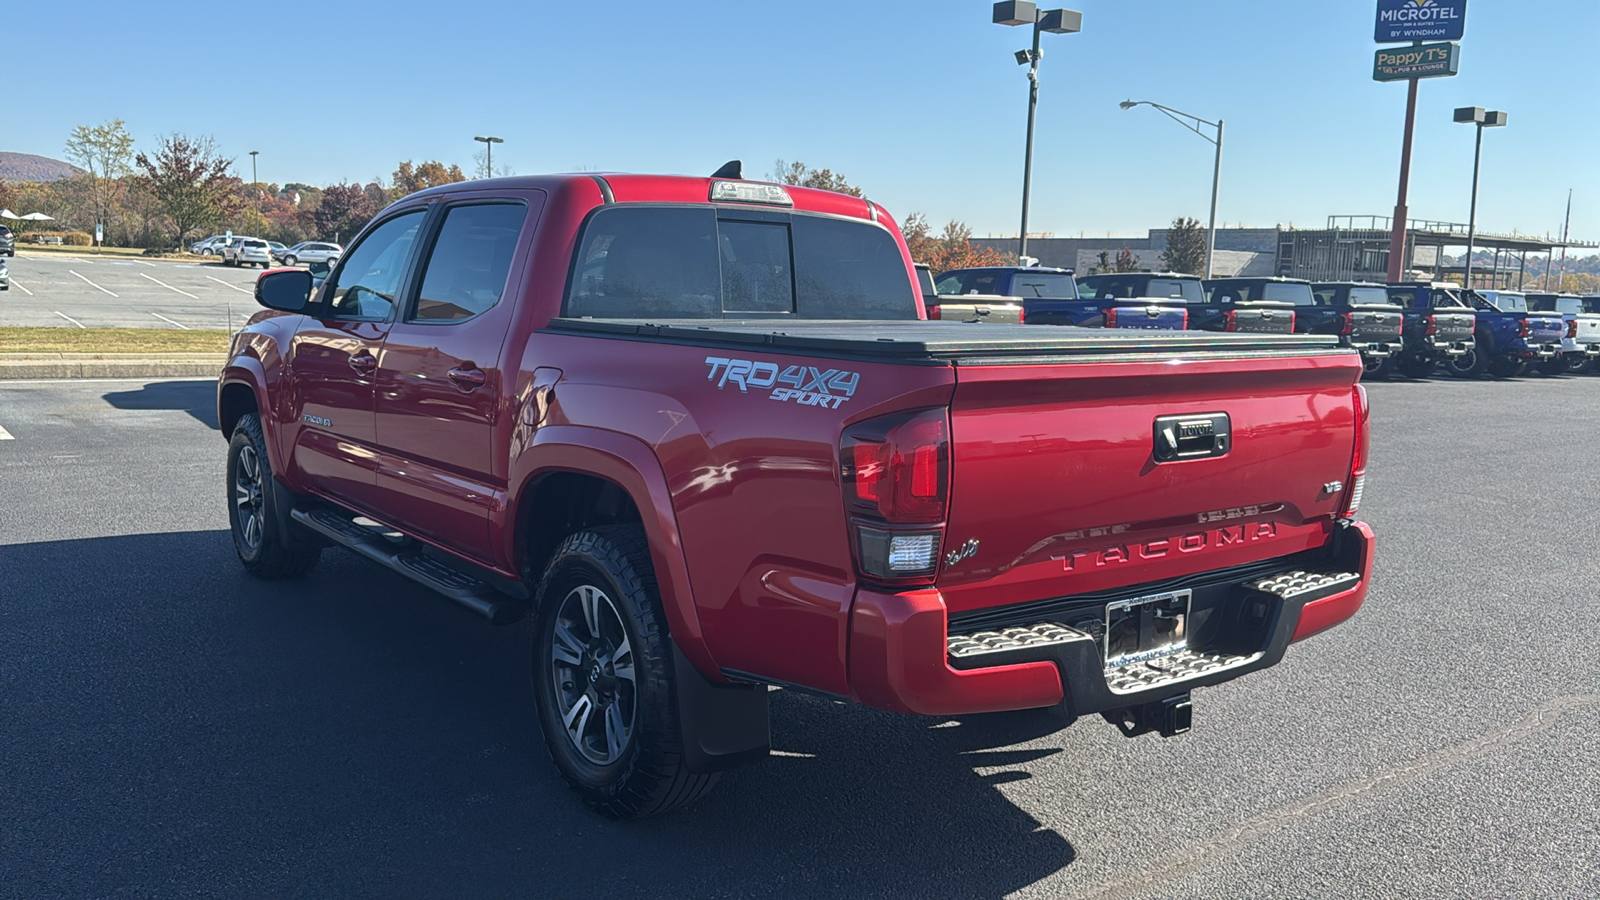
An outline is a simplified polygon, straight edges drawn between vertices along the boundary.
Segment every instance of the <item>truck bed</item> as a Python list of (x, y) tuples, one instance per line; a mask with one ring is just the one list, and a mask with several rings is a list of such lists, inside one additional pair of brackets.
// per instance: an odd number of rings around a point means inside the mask
[(770, 319), (748, 320), (556, 319), (551, 320), (548, 331), (658, 342), (721, 345), (836, 356), (868, 357), (882, 362), (919, 361), (979, 364), (1035, 362), (1051, 358), (1197, 354), (1300, 355), (1345, 352), (1334, 335), (1260, 334), (1057, 328), (985, 328), (971, 323), (915, 320), (895, 321), (829, 320), (775, 321)]

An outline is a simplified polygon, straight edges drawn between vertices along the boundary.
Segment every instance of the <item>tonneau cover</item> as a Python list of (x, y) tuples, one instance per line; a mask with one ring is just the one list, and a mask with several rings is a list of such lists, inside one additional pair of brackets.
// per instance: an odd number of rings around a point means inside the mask
[(822, 320), (589, 319), (555, 318), (549, 324), (549, 331), (700, 344), (758, 345), (777, 350), (894, 358), (946, 359), (970, 363), (975, 356), (988, 359), (1147, 354), (1220, 353), (1308, 353), (1341, 351), (1337, 335), (1257, 334), (1199, 332), (1163, 332), (1044, 326), (999, 326), (950, 321)]

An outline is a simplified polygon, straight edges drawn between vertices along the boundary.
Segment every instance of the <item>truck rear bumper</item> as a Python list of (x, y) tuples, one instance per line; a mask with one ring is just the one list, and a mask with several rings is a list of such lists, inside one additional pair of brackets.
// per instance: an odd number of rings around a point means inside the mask
[[(1078, 716), (1157, 701), (1277, 664), (1290, 644), (1330, 628), (1352, 617), (1365, 600), (1372, 573), (1373, 535), (1367, 524), (1340, 522), (1327, 563), (1328, 571), (1357, 576), (1328, 591), (1281, 596), (1252, 585), (1275, 580), (1272, 573), (1251, 576), (1247, 584), (1207, 585), (1203, 599), (1218, 622), (1187, 651), (1140, 664), (1107, 668), (1102, 644), (1095, 636), (1050, 618), (1063, 619), (1061, 601), (1016, 607), (1018, 626), (952, 635), (944, 600), (936, 588), (893, 593), (864, 589), (857, 592), (851, 618), (848, 671), (853, 698), (867, 706), (926, 715), (959, 715), (1062, 705), (1069, 715)], [(994, 648), (958, 659), (951, 647), (969, 647), (975, 642)], [(1286, 571), (1306, 569), (1303, 561), (1284, 561)], [(1129, 588), (1128, 596), (1138, 596), (1140, 588)]]

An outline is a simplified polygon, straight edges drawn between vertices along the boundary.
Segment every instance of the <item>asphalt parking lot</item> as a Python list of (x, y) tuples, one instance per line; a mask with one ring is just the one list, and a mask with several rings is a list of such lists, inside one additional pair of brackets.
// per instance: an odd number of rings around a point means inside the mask
[(256, 311), (252, 289), (261, 269), (225, 267), (220, 264), (103, 256), (95, 257), (23, 251), (6, 261), (12, 277), (12, 288), (0, 293), (0, 326), (115, 327), (217, 329), (236, 329)]
[(242, 574), (226, 534), (222, 441), (214, 432), (213, 384), (204, 381), (0, 383), (0, 895), (33, 898), (101, 896), (1286, 897), (1592, 897), (1600, 895), (1600, 553), (1600, 470), (1593, 451), (1600, 414), (1600, 377), (1373, 384), (1373, 465), (1363, 511), (1380, 538), (1374, 589), (1353, 622), (1293, 648), (1280, 667), (1195, 694), (1195, 731), (1178, 739), (1125, 739), (1097, 720), (1057, 732), (1035, 714), (934, 720), (880, 713), (780, 691), (774, 698), (774, 759), (730, 774), (699, 806), (661, 819), (618, 825), (588, 813), (566, 789), (548, 761), (531, 711), (526, 624), (497, 630), (402, 579), (336, 550), (303, 582), (264, 585)]

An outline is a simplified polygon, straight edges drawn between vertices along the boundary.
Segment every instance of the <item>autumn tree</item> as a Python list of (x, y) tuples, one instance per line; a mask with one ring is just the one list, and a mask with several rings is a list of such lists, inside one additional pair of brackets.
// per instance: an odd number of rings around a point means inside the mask
[(323, 238), (337, 242), (354, 236), (380, 209), (365, 189), (359, 184), (334, 184), (323, 190), (320, 203), (313, 216), (316, 233)]
[(995, 249), (972, 245), (970, 228), (960, 221), (948, 222), (939, 237), (934, 236), (926, 217), (920, 213), (910, 213), (901, 227), (914, 262), (928, 265), (935, 274), (955, 269), (985, 266), (1010, 265), (1010, 259)]
[(460, 166), (452, 164), (448, 167), (436, 160), (427, 161), (414, 165), (410, 160), (400, 162), (392, 176), (394, 200), (422, 190), (440, 185), (461, 182), (467, 180)]
[(812, 169), (798, 161), (790, 163), (780, 159), (775, 162), (775, 169), (770, 177), (774, 181), (787, 185), (799, 186), (827, 190), (859, 197), (865, 197), (863, 191), (849, 183), (843, 175), (834, 173), (831, 169)]
[(65, 151), (68, 158), (86, 170), (96, 221), (106, 222), (114, 203), (124, 188), (123, 179), (132, 172), (134, 139), (121, 119), (112, 119), (99, 126), (79, 125), (73, 129), (66, 142)]
[(1180, 217), (1175, 219), (1167, 235), (1167, 247), (1160, 256), (1161, 263), (1165, 269), (1172, 272), (1199, 275), (1203, 273), (1207, 247), (1206, 232), (1195, 218)]
[(228, 174), (232, 161), (221, 157), (210, 137), (192, 138), (174, 133), (159, 140), (154, 157), (139, 152), (134, 162), (149, 181), (151, 190), (169, 219), (178, 245), (182, 248), (189, 236), (202, 227), (226, 219), (236, 211), (238, 202), (236, 188), (238, 180)]

